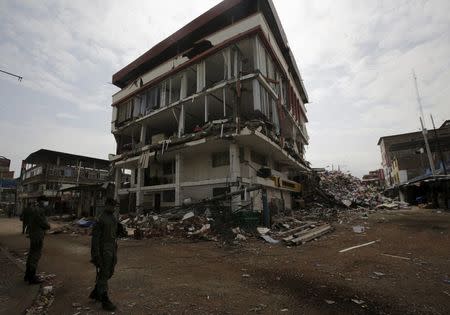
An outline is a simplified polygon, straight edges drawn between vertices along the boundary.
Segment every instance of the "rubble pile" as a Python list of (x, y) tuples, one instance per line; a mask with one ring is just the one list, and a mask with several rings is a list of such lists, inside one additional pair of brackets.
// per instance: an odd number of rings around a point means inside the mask
[(168, 213), (169, 214), (151, 215), (145, 215), (131, 216), (129, 215), (121, 217), (120, 223), (126, 228), (129, 236), (132, 236), (136, 239), (148, 238), (162, 236), (187, 237), (185, 238), (212, 240), (217, 240), (212, 231), (211, 225), (214, 220), (204, 215), (195, 215), (192, 211), (184, 214), (184, 215)]
[(323, 172), (319, 174), (320, 180), (319, 187), (325, 194), (336, 202), (336, 204), (349, 208), (362, 207), (371, 209), (375, 208), (392, 209), (398, 209), (408, 207), (408, 204), (382, 196), (382, 191), (378, 188), (374, 186), (369, 186), (363, 185), (361, 180), (349, 174), (347, 174), (339, 171)]

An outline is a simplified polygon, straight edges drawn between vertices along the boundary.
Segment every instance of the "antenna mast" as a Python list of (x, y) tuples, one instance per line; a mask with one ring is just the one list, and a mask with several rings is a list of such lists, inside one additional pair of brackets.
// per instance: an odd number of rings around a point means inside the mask
[(418, 88), (416, 75), (415, 74), (414, 70), (413, 69), (413, 75), (415, 86), (417, 98), (417, 100), (419, 107), (421, 116), (420, 117), (420, 121), (426, 149), (430, 167), (431, 169), (432, 175), (435, 175), (435, 168), (433, 159), (428, 141), (427, 134), (427, 130), (425, 124), (423, 110), (422, 104)]

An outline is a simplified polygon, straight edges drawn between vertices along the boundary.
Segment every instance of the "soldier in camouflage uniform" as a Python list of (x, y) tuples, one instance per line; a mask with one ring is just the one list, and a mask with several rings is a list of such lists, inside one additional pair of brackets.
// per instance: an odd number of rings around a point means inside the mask
[(116, 307), (110, 300), (108, 296), (108, 280), (112, 277), (117, 260), (117, 238), (126, 234), (125, 233), (124, 229), (114, 214), (115, 201), (112, 199), (107, 199), (105, 203), (105, 210), (98, 218), (93, 228), (91, 246), (91, 261), (96, 266), (97, 272), (96, 284), (94, 289), (91, 293), (89, 297), (98, 301), (101, 301), (103, 309), (110, 311), (114, 311)]
[(20, 218), (22, 222), (22, 234), (25, 234), (26, 231), (28, 235), (28, 231), (27, 230), (31, 214), (31, 207), (30, 203), (27, 203), (26, 207), (24, 208)]
[(39, 197), (37, 205), (33, 206), (29, 214), (28, 228), (30, 241), (30, 246), (27, 259), (26, 266), (26, 270), (24, 280), (29, 282), (29, 284), (38, 284), (43, 281), (36, 276), (36, 272), (39, 260), (40, 259), (43, 246), (43, 242), (46, 230), (50, 229), (50, 225), (49, 225), (45, 216), (45, 204), (47, 201), (45, 197)]

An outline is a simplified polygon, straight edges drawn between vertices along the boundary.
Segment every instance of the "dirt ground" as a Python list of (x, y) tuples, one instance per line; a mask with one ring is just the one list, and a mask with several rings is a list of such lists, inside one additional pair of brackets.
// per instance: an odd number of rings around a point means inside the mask
[[(390, 211), (370, 215), (368, 219), (359, 219), (349, 224), (335, 224), (335, 231), (315, 241), (296, 247), (289, 248), (283, 245), (270, 245), (261, 240), (251, 240), (241, 246), (225, 246), (216, 242), (193, 242), (186, 240), (161, 238), (139, 241), (122, 239), (119, 244), (119, 262), (110, 284), (111, 298), (119, 307), (118, 314), (450, 314), (450, 214), (433, 210), (412, 209), (414, 210)], [(95, 270), (89, 262), (89, 236), (47, 235), (40, 270), (56, 274), (55, 287), (55, 300), (49, 311), (50, 314), (102, 314), (99, 304), (91, 302), (87, 298), (95, 277)], [(23, 256), (27, 246), (27, 239), (19, 234), (20, 222), (16, 219), (0, 219), (0, 245), (19, 256)], [(380, 240), (374, 244), (342, 253), (338, 250), (376, 240)], [(366, 232), (359, 234), (353, 232), (352, 225), (365, 225)], [(73, 308), (72, 303), (80, 303)]]

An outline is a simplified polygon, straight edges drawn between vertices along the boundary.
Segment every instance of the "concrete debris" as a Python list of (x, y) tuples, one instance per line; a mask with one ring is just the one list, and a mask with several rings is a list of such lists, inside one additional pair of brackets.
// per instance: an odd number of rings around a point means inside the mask
[(319, 187), (321, 191), (338, 205), (342, 205), (348, 208), (353, 207), (384, 208), (382, 209), (399, 209), (408, 208), (408, 204), (385, 197), (382, 195), (382, 191), (376, 187), (368, 185), (364, 185), (360, 179), (349, 174), (338, 171), (319, 173), (320, 178)]
[(356, 304), (361, 305), (365, 303), (365, 301), (363, 300), (356, 299), (352, 299), (350, 300)]
[(270, 230), (269, 228), (261, 227), (257, 227), (257, 230), (260, 235), (264, 235), (268, 233)]
[(267, 242), (271, 244), (277, 244), (281, 241), (277, 240), (276, 240), (271, 237), (267, 235), (261, 235), (262, 238)]
[(365, 227), (363, 226), (353, 226), (352, 229), (353, 227), (353, 232), (357, 233), (361, 233), (365, 232)]
[(42, 292), (45, 296), (46, 295), (50, 294), (53, 290), (53, 286), (45, 286), (42, 288)]
[(120, 222), (126, 229), (129, 237), (139, 239), (166, 236), (192, 238), (210, 240), (217, 240), (216, 236), (213, 233), (211, 224), (214, 220), (203, 215), (197, 215), (192, 211), (185, 213), (165, 213), (156, 215), (152, 214), (134, 216), (130, 215), (124, 215), (120, 218)]
[(189, 219), (195, 216), (194, 213), (195, 212), (189, 212), (187, 213), (183, 216), (182, 221)]
[(239, 241), (246, 241), (247, 239), (244, 235), (240, 234), (236, 234), (236, 235), (235, 239)]

